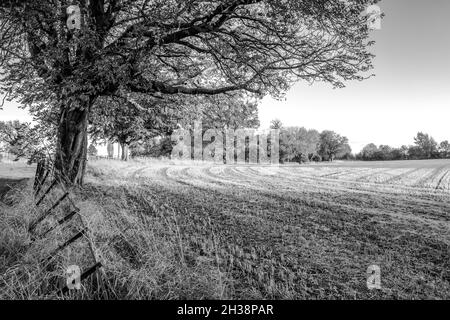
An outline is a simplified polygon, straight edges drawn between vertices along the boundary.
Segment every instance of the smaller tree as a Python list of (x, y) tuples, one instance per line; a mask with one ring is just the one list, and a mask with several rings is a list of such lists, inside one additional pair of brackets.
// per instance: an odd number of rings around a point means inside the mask
[(90, 144), (88, 148), (88, 155), (90, 156), (94, 156), (94, 157), (98, 155), (98, 151), (94, 144)]
[(333, 161), (337, 157), (342, 156), (346, 151), (351, 150), (350, 146), (348, 144), (348, 138), (341, 136), (333, 131), (324, 130), (320, 135), (320, 140), (318, 149), (320, 154), (324, 160)]
[(405, 159), (401, 148), (393, 148), (390, 153), (390, 160), (403, 160)]
[(437, 153), (437, 144), (435, 140), (430, 136), (421, 132), (420, 131), (414, 139), (416, 146), (419, 148), (421, 157), (424, 158), (429, 159), (436, 155)]
[(318, 162), (322, 161), (322, 159), (320, 155), (316, 154), (311, 157), (311, 161), (313, 161), (317, 163)]
[(355, 157), (349, 144), (347, 143), (343, 145), (342, 149), (336, 158), (340, 160), (354, 160), (355, 158)]
[(109, 140), (107, 143), (107, 150), (108, 158), (110, 158), (110, 159), (114, 157), (114, 147), (113, 142), (112, 144)]
[(373, 143), (370, 143), (364, 147), (360, 153), (360, 158), (363, 160), (369, 161), (371, 160), (375, 160), (375, 156), (379, 150), (378, 151), (378, 147)]
[(408, 146), (404, 145), (402, 145), (399, 150), (400, 150), (401, 158), (403, 160), (407, 160), (409, 157), (409, 150)]
[(408, 149), (408, 159), (412, 160), (423, 159), (424, 155), (423, 150), (418, 146), (414, 145), (410, 145)]
[(379, 149), (379, 160), (393, 160), (393, 148), (388, 145), (380, 145), (378, 149)]
[(30, 159), (34, 158), (39, 151), (41, 151), (40, 137), (39, 132), (36, 128), (32, 128), (29, 123), (23, 123), (17, 120), (16, 121), (0, 122), (0, 141), (3, 142), (3, 150), (15, 156), (17, 161), (20, 158), (26, 158)]
[(450, 156), (450, 144), (448, 140), (447, 140), (440, 142), (439, 149), (440, 157), (443, 158), (449, 158)]
[(280, 160), (285, 161), (291, 162), (292, 161), (301, 163), (309, 161), (317, 152), (317, 147), (320, 137), (319, 133), (315, 130), (308, 130), (303, 127), (288, 127), (280, 129)]
[[(155, 100), (138, 97), (132, 102), (109, 97), (104, 97), (98, 100), (97, 104), (102, 106), (97, 112), (93, 114), (91, 121), (90, 133), (94, 142), (100, 140), (105, 140), (111, 143), (118, 142), (122, 150), (121, 159), (127, 161), (128, 159), (130, 146), (139, 142), (144, 142), (152, 138), (168, 131), (175, 127), (180, 115), (172, 109), (165, 100), (158, 103)], [(108, 154), (110, 158), (113, 154), (112, 146), (108, 146)]]

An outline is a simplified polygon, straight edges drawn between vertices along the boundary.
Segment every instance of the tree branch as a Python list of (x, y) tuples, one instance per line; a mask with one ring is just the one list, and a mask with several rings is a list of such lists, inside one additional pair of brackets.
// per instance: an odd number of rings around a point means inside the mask
[(151, 81), (146, 79), (141, 76), (137, 81), (133, 81), (128, 84), (128, 89), (133, 92), (140, 93), (152, 93), (157, 92), (165, 94), (177, 94), (200, 95), (215, 95), (230, 92), (232, 91), (245, 90), (250, 92), (259, 94), (260, 92), (256, 90), (248, 88), (246, 84), (238, 85), (233, 85), (216, 88), (193, 87), (179, 86), (171, 86), (163, 83), (159, 81)]

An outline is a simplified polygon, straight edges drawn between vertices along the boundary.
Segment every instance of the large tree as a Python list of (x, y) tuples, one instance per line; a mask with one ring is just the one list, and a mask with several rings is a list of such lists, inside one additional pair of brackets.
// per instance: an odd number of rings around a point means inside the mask
[(348, 153), (351, 153), (351, 149), (348, 143), (348, 138), (338, 134), (333, 131), (325, 130), (320, 135), (320, 140), (318, 148), (320, 156), (326, 160), (333, 161), (335, 158), (343, 156)]
[(431, 158), (437, 153), (438, 149), (438, 145), (434, 138), (425, 133), (419, 132), (414, 139), (415, 144), (420, 151), (422, 158), (430, 159)]
[(442, 141), (439, 146), (439, 150), (441, 158), (446, 158), (450, 157), (450, 144), (448, 140), (444, 140), (446, 141)]
[(317, 147), (319, 143), (320, 139), (320, 135), (318, 131), (314, 130), (308, 130), (303, 127), (285, 127), (280, 130), (280, 158), (283, 162), (286, 161), (305, 162), (310, 160), (313, 156), (317, 154)]
[[(58, 139), (56, 153), (56, 168), (72, 183), (82, 183), (86, 162), (88, 121), (98, 99), (103, 96), (120, 96), (126, 99), (130, 93), (158, 96), (165, 95), (212, 95), (240, 90), (260, 95), (271, 94), (278, 97), (300, 78), (310, 82), (322, 80), (340, 88), (344, 81), (364, 78), (371, 67), (372, 54), (367, 50), (369, 30), (364, 12), (368, 5), (377, 1), (369, 0), (299, 0), (295, 1), (277, 0), (230, 0), (226, 1), (182, 0), (86, 0), (71, 1), (55, 0), (1, 0), (0, 5), (0, 65), (3, 92), (40, 112), (49, 109), (58, 115)], [(79, 5), (81, 20), (77, 20), (77, 10), (67, 8), (69, 4)]]
[(362, 149), (358, 156), (363, 160), (376, 160), (376, 157), (379, 152), (379, 150), (377, 146), (373, 143), (369, 143)]

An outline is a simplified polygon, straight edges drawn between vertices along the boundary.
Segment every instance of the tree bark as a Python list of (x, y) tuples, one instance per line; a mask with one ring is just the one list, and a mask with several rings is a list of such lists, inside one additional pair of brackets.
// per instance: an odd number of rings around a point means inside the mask
[(127, 144), (123, 143), (124, 144), (119, 144), (121, 145), (122, 153), (121, 160), (124, 161), (128, 161), (129, 159), (129, 148)]
[(58, 138), (56, 151), (55, 168), (58, 175), (64, 183), (78, 185), (82, 186), (86, 167), (87, 158), (88, 136), (87, 134), (90, 104), (86, 105), (82, 108), (71, 109), (70, 106), (63, 104), (61, 108), (61, 117), (58, 130)]
[(114, 147), (112, 143), (110, 142), (107, 143), (107, 148), (108, 158), (111, 159), (114, 157)]

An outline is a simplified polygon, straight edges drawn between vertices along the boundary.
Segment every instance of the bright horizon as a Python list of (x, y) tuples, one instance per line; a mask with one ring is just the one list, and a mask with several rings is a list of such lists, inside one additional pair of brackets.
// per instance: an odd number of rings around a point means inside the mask
[(450, 140), (449, 122), (450, 118), (450, 83), (448, 79), (450, 72), (450, 21), (447, 16), (450, 11), (450, 1), (444, 0), (425, 1), (421, 0), (384, 0), (378, 4), (385, 14), (380, 30), (372, 30), (372, 38), (377, 42), (371, 49), (375, 55), (373, 72), (376, 76), (364, 81), (346, 82), (346, 88), (333, 90), (328, 84), (318, 83), (311, 86), (304, 83), (298, 83), (287, 93), (285, 101), (277, 101), (269, 97), (265, 98), (259, 108), (262, 127), (267, 127), (272, 119), (279, 118), (285, 126), (303, 126), (310, 129), (325, 130), (333, 130), (349, 138), (353, 153), (358, 153), (367, 143), (386, 144), (395, 147), (413, 144), (417, 132), (421, 131), (432, 135), (438, 143), (444, 140)]
[[(277, 101), (269, 97), (264, 98), (258, 109), (262, 128), (268, 128), (271, 120), (277, 118), (281, 120), (285, 126), (302, 126), (310, 129), (325, 130), (333, 130), (349, 138), (353, 153), (358, 153), (367, 143), (386, 144), (395, 147), (413, 144), (413, 137), (420, 131), (430, 134), (438, 143), (444, 140), (450, 140), (450, 131), (448, 123), (450, 119), (450, 83), (447, 78), (450, 73), (450, 37), (446, 31), (450, 29), (450, 22), (447, 18), (447, 14), (450, 10), (450, 2), (446, 0), (436, 0), (429, 2), (422, 0), (384, 0), (378, 4), (386, 15), (382, 22), (382, 30), (373, 30), (373, 38), (377, 43), (371, 48), (375, 54), (373, 73), (377, 76), (361, 82), (346, 82), (346, 88), (333, 90), (329, 84), (317, 83), (311, 86), (301, 81), (290, 89), (284, 101)], [(30, 121), (33, 119), (26, 110), (19, 109), (17, 103), (6, 103), (0, 114), (0, 121), (16, 120)]]

